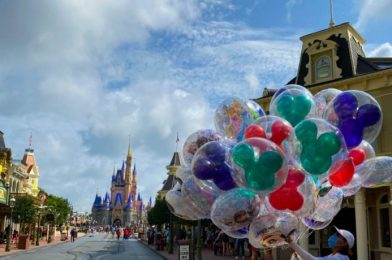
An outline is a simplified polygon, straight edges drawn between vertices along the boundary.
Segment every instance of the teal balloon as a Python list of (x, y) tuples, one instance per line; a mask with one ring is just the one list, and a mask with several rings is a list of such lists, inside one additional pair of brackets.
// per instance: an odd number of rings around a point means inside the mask
[(283, 95), (277, 100), (277, 110), (280, 116), (290, 122), (292, 126), (296, 126), (300, 122), (307, 116), (311, 109), (312, 105), (312, 101), (308, 96), (304, 95), (295, 96), (289, 95)]
[(317, 135), (318, 131), (317, 126), (314, 122), (309, 120), (305, 120), (299, 124), (295, 127), (295, 132), (297, 139), (303, 144), (301, 145), (308, 144), (313, 144), (315, 143), (317, 139)]
[(252, 188), (256, 190), (269, 190), (274, 188), (275, 184), (275, 173), (282, 167), (283, 163), (283, 159), (280, 154), (274, 151), (267, 151), (260, 156), (251, 167), (245, 173), (245, 178), (248, 185)]
[(341, 146), (341, 142), (338, 136), (333, 132), (327, 132), (320, 135), (317, 141), (317, 149), (321, 155), (326, 156), (331, 156), (335, 154), (340, 150)]
[(244, 169), (249, 169), (247, 168), (251, 167), (254, 162), (254, 152), (252, 146), (246, 143), (240, 143), (234, 147), (232, 154), (232, 158), (235, 164)]
[(319, 156), (321, 155), (315, 154), (307, 153), (303, 151), (300, 158), (302, 167), (308, 172), (313, 175), (317, 176), (326, 173), (331, 166), (332, 162), (332, 161), (331, 157)]

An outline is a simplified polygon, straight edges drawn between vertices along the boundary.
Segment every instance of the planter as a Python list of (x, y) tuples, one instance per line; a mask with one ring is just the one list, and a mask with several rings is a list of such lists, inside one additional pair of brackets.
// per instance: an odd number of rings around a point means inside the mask
[(30, 245), (29, 236), (28, 234), (24, 235), (20, 235), (18, 241), (18, 249), (25, 249), (29, 248)]

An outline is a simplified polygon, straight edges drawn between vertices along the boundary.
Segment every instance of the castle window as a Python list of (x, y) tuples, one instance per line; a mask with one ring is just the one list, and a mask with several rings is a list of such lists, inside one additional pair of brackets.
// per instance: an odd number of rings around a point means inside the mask
[(331, 59), (329, 56), (325, 55), (323, 55), (318, 58), (315, 64), (315, 71), (316, 81), (318, 81), (328, 79), (332, 77), (332, 72)]

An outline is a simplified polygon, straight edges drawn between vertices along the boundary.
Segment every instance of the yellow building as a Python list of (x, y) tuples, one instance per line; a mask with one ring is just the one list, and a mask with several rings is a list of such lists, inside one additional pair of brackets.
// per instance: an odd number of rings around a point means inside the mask
[(170, 164), (166, 166), (168, 178), (163, 182), (163, 186), (162, 188), (158, 193), (158, 197), (161, 201), (165, 196), (168, 191), (172, 189), (177, 182), (176, 178), (176, 174), (177, 170), (181, 167), (180, 156), (179, 158), (179, 153), (176, 151), (173, 155)]
[(34, 150), (30, 148), (26, 149), (24, 154), (22, 160), (14, 160), (10, 169), (9, 176), (10, 190), (12, 193), (33, 195), (33, 197), (37, 197), (39, 190), (38, 186), (40, 174), (39, 168), (36, 162)]
[(10, 149), (5, 146), (4, 135), (0, 130), (0, 187), (0, 230), (4, 230), (5, 226), (5, 217), (11, 212), (8, 205), (9, 201), (9, 197), (8, 195), (9, 191), (8, 184), (8, 172), (11, 166), (12, 158), (12, 153)]
[[(297, 74), (288, 84), (298, 84), (306, 87), (314, 94), (324, 89), (333, 88), (343, 90), (360, 90), (365, 91), (374, 97), (382, 107), (383, 115), (383, 125), (382, 130), (374, 146), (378, 155), (392, 155), (392, 101), (392, 58), (371, 58), (365, 56), (364, 47), (365, 40), (361, 36), (348, 22), (324, 30), (309, 34), (300, 38), (303, 44)], [(356, 252), (354, 259), (366, 260), (370, 259), (381, 260), (392, 259), (391, 230), (391, 206), (392, 186), (387, 186), (370, 189), (361, 189), (354, 197), (346, 199), (342, 209), (331, 224), (353, 231), (356, 238), (355, 248)], [(326, 250), (328, 230), (312, 233), (305, 245), (315, 255), (324, 255)], [(268, 112), (272, 94), (277, 90), (265, 89), (262, 97), (255, 100)], [(278, 259), (286, 259), (282, 254)]]

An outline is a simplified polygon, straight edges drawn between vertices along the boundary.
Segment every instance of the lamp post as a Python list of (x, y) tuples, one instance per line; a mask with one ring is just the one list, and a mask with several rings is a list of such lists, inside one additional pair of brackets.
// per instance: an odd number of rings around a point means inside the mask
[(38, 209), (38, 224), (36, 234), (36, 240), (35, 245), (38, 246), (39, 246), (39, 236), (40, 234), (39, 235), (40, 231), (39, 233), (40, 227), (40, 223), (41, 211), (46, 207), (42, 205), (44, 204), (41, 204)]
[(13, 224), (12, 217), (13, 209), (15, 205), (15, 201), (16, 201), (14, 197), (12, 196), (10, 200), (9, 206), (10, 208), (10, 222), (7, 235), (7, 238), (5, 251), (10, 251), (10, 244), (12, 229), (12, 222)]

